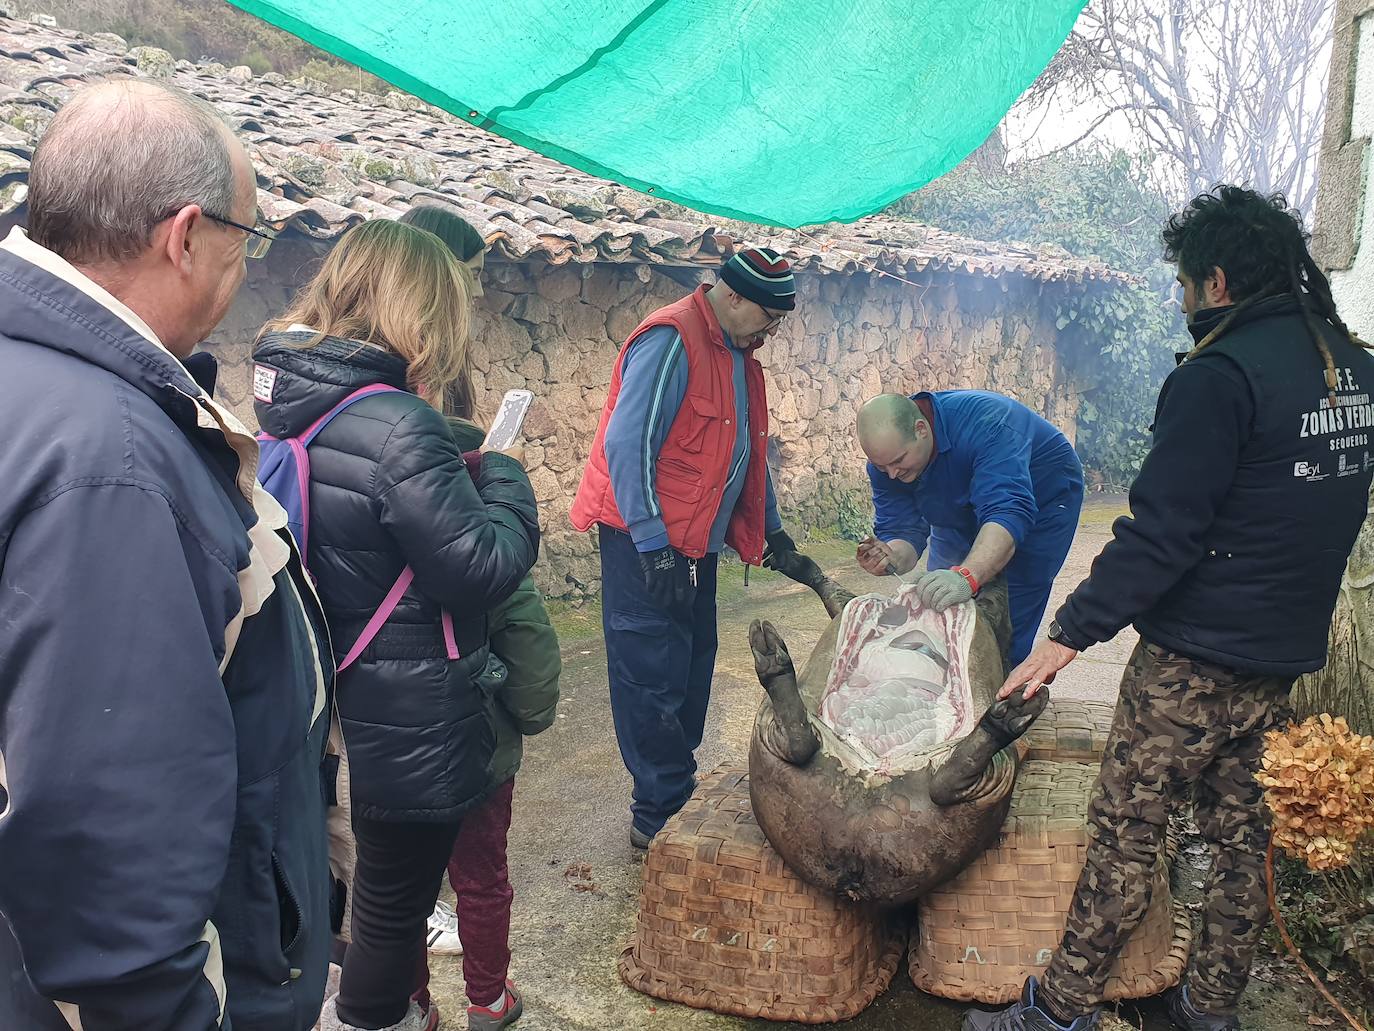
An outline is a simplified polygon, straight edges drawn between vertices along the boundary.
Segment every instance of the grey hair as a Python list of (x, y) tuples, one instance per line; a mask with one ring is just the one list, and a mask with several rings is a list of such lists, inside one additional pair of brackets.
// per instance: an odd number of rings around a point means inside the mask
[(226, 124), (212, 106), (168, 84), (128, 79), (102, 82), (78, 92), (53, 119), (34, 152), (29, 173), (28, 226), (31, 239), (75, 264), (126, 261), (149, 248), (157, 224), (185, 205), (196, 204), (209, 214), (232, 218), (236, 189)]

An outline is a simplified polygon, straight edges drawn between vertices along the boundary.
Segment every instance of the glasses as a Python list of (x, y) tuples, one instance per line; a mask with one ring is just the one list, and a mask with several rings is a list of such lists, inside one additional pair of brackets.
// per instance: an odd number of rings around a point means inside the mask
[(764, 326), (762, 331), (765, 332), (776, 327), (780, 327), (787, 319), (789, 313), (773, 313), (761, 305), (757, 305), (764, 314), (770, 321)]
[(260, 258), (265, 255), (276, 237), (275, 233), (269, 230), (247, 226), (226, 218), (202, 210), (204, 216), (218, 223), (241, 230), (247, 234), (245, 245), (245, 253), (248, 258)]

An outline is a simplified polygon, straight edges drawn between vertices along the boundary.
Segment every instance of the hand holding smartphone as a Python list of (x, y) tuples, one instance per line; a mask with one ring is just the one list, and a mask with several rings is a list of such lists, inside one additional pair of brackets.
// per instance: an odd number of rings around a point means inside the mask
[(505, 452), (515, 447), (520, 438), (523, 422), (533, 401), (533, 394), (529, 390), (513, 389), (505, 394), (481, 450)]

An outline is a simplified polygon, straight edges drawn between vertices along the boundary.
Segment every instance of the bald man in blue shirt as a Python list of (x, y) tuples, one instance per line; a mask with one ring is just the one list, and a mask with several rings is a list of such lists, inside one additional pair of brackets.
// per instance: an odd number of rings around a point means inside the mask
[[(865, 404), (858, 417), (858, 434), (867, 459), (876, 512), (874, 536), (858, 546), (858, 561), (869, 573), (914, 579), (922, 602), (936, 612), (972, 598), (982, 585), (1004, 572), (1008, 587), (1013, 631), (1010, 663), (1017, 664), (1030, 653), (1054, 582), (1072, 544), (1083, 502), (1083, 469), (1071, 444), (1052, 424), (1015, 400), (987, 391), (955, 390), (902, 395), (885, 393)], [(912, 576), (920, 556), (928, 550), (928, 573)]]

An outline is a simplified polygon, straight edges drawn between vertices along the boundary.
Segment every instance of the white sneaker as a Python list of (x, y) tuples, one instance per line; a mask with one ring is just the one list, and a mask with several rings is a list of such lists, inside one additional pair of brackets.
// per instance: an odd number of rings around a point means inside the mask
[(436, 955), (463, 955), (463, 948), (459, 934), (458, 920), (455, 911), (443, 901), (437, 901), (433, 912), (428, 919), (427, 947), (429, 952)]

